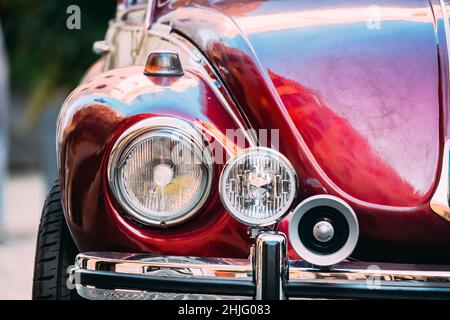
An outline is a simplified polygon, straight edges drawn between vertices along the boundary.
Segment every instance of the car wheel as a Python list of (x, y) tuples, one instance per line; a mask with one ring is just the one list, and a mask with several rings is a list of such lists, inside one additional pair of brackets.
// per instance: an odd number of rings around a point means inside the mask
[(32, 295), (32, 299), (43, 300), (67, 300), (80, 299), (75, 290), (70, 290), (66, 284), (68, 276), (67, 270), (69, 266), (74, 264), (75, 258), (78, 251), (72, 239), (66, 223), (61, 202), (59, 181), (56, 181), (47, 196), (43, 209), (37, 238)]

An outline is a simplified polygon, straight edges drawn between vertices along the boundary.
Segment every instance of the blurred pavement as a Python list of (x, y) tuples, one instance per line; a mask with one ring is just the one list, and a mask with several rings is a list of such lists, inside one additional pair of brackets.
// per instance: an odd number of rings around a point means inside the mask
[(6, 229), (8, 236), (6, 243), (0, 245), (0, 300), (5, 299), (31, 299), (31, 294), (35, 248), (35, 244), (42, 207), (45, 199), (46, 190), (44, 177), (38, 173), (10, 176), (7, 180), (6, 189)]

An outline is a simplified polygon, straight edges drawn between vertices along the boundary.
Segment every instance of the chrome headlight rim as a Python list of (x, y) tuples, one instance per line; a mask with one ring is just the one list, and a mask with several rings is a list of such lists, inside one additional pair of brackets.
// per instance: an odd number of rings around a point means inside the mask
[[(250, 227), (257, 228), (262, 228), (274, 225), (280, 221), (289, 214), (297, 196), (298, 186), (298, 178), (295, 169), (289, 160), (281, 153), (271, 148), (263, 147), (252, 147), (240, 151), (237, 155), (228, 161), (223, 168), (219, 181), (219, 193), (221, 201), (228, 213), (234, 217), (238, 221)], [(234, 209), (228, 198), (226, 197), (224, 192), (226, 176), (229, 174), (234, 165), (244, 158), (249, 156), (252, 153), (262, 153), (280, 161), (286, 168), (289, 175), (293, 182), (293, 187), (294, 189), (289, 198), (288, 204), (284, 206), (282, 211), (276, 215), (272, 216), (269, 218), (258, 220), (254, 220), (243, 218), (238, 211)]]
[[(214, 173), (211, 154), (208, 147), (203, 142), (201, 132), (188, 122), (177, 118), (162, 116), (144, 119), (138, 122), (127, 129), (121, 134), (112, 147), (107, 164), (107, 178), (109, 185), (111, 191), (119, 205), (131, 219), (141, 224), (151, 227), (163, 227), (176, 226), (190, 220), (204, 205), (210, 195)], [(149, 214), (143, 210), (139, 210), (139, 205), (132, 206), (132, 201), (123, 196), (127, 194), (122, 182), (121, 184), (119, 180), (120, 165), (126, 160), (129, 153), (138, 143), (144, 141), (153, 136), (164, 136), (177, 139), (181, 143), (190, 145), (201, 160), (206, 181), (202, 181), (201, 190), (196, 197), (191, 200), (186, 208), (178, 213), (167, 219), (155, 219), (148, 216)]]

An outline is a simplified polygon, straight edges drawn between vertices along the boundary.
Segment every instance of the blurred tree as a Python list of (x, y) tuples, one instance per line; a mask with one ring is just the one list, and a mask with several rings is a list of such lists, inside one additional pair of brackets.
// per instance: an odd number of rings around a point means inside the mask
[[(116, 1), (110, 0), (0, 0), (0, 21), (2, 21), (10, 62), (11, 84), (12, 89), (29, 93), (27, 124), (34, 123), (42, 108), (48, 105), (52, 100), (56, 92), (73, 88), (90, 65), (95, 61), (96, 57), (92, 52), (92, 42), (104, 38), (108, 21), (114, 16)], [(70, 15), (66, 12), (69, 5), (78, 5), (81, 10), (81, 29), (69, 30), (65, 24)]]

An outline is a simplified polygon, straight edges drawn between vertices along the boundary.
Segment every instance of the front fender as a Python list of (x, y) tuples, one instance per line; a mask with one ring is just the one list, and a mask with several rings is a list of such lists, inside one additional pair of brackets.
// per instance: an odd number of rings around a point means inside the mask
[(203, 132), (220, 141), (224, 138), (227, 129), (239, 129), (238, 125), (220, 101), (208, 82), (193, 70), (185, 70), (184, 76), (173, 78), (148, 77), (143, 74), (143, 66), (134, 66), (112, 70), (101, 74), (83, 83), (69, 96), (61, 110), (58, 126), (58, 140), (57, 144), (63, 206), (69, 228), (80, 251), (121, 251), (190, 256), (247, 257), (249, 252), (250, 240), (247, 235), (247, 228), (228, 215), (220, 202), (217, 184), (223, 163), (215, 163), (211, 195), (202, 209), (188, 223), (164, 229), (151, 228), (138, 225), (128, 219), (127, 215), (115, 201), (106, 179), (106, 165), (110, 150), (115, 141), (124, 130), (136, 122), (148, 117), (161, 116), (176, 117), (191, 122)]

